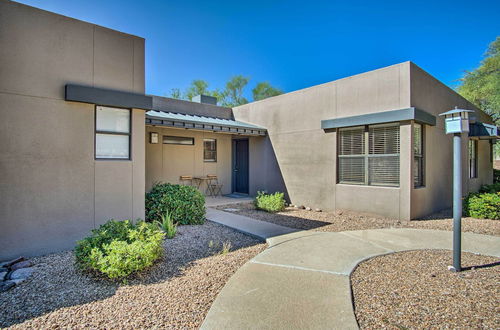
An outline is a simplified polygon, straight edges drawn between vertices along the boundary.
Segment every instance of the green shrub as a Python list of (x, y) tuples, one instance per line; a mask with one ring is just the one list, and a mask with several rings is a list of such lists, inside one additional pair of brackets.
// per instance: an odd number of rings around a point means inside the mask
[(146, 194), (146, 200), (145, 204), (146, 212), (146, 220), (151, 222), (160, 221), (162, 216), (169, 212), (174, 222), (181, 224), (203, 224), (205, 220), (205, 197), (195, 187), (182, 185), (178, 185), (167, 183), (156, 183), (150, 192)]
[(488, 185), (484, 185), (479, 189), (479, 193), (496, 193), (500, 192), (500, 181), (499, 183), (495, 183)]
[(495, 193), (472, 193), (467, 196), (464, 200), (463, 207), (464, 215), (476, 218), (487, 219), (500, 220), (500, 191)]
[(259, 191), (257, 196), (255, 200), (255, 204), (256, 208), (270, 212), (278, 212), (284, 210), (285, 204), (284, 193), (277, 192), (273, 194), (268, 194)]
[(496, 183), (500, 183), (500, 169), (494, 169), (493, 172), (493, 182)]
[(161, 216), (162, 220), (161, 222), (157, 221), (156, 223), (159, 229), (163, 231), (168, 239), (175, 237), (177, 230), (177, 224), (175, 224), (169, 212), (165, 213), (167, 214)]
[(92, 235), (78, 242), (75, 248), (75, 254), (77, 265), (84, 270), (92, 270), (100, 272), (113, 279), (126, 277), (134, 272), (142, 270), (152, 265), (162, 254), (163, 250), (162, 243), (164, 235), (155, 225), (140, 221), (135, 225), (128, 220), (122, 221), (111, 220), (96, 229), (92, 230)]

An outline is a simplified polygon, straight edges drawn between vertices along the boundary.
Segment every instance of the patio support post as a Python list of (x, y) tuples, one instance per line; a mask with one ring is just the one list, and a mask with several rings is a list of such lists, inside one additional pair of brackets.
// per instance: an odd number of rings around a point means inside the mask
[(453, 238), (453, 270), (457, 272), (461, 272), (461, 226), (462, 204), (462, 164), (461, 162), (462, 158), (461, 154), (462, 148), (461, 137), (461, 133), (454, 133), (453, 140), (454, 157), (453, 162)]

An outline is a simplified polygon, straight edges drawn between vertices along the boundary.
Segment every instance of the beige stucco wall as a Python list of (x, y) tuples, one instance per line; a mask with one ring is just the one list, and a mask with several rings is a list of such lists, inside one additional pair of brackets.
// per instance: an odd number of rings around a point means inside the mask
[[(231, 193), (232, 157), (232, 135), (226, 134), (191, 130), (146, 126), (146, 190), (149, 191), (155, 182), (167, 182), (176, 184), (180, 183), (179, 179), (181, 175), (190, 176), (197, 176), (201, 177), (209, 175), (217, 175), (219, 183), (223, 184), (222, 194), (226, 194)], [(217, 162), (205, 162), (203, 159), (203, 139), (216, 139), (217, 147)], [(195, 140), (194, 145), (185, 145), (163, 144), (162, 139), (163, 135), (168, 136), (174, 136), (193, 137)], [(155, 132), (159, 133), (159, 144), (150, 144), (149, 137), (150, 132)], [(206, 187), (204, 184), (200, 189), (205, 194)]]
[(76, 240), (84, 237), (93, 228), (111, 217), (118, 218), (144, 218), (144, 110), (133, 110), (132, 136), (132, 161), (94, 161), (94, 105), (64, 101), (64, 85), (74, 83), (139, 92), (144, 92), (144, 39), (114, 31), (76, 20), (9, 1), (0, 0), (0, 127), (0, 219), (0, 259), (23, 255), (37, 255), (73, 247)]
[[(292, 203), (330, 210), (345, 209), (379, 214), (395, 218), (405, 219), (416, 218), (451, 206), (451, 165), (452, 155), (451, 136), (444, 135), (444, 121), (438, 116), (436, 127), (425, 125), (425, 187), (413, 188), (413, 121), (400, 122), (400, 188), (336, 184), (336, 131), (325, 133), (320, 127), (321, 120), (415, 107), (436, 115), (457, 106), (469, 109), (476, 109), (452, 90), (410, 62), (399, 64), (241, 106), (234, 108), (235, 119), (263, 126), (268, 129), (270, 149), (263, 149), (260, 153), (275, 154), (277, 160), (273, 170), (276, 177), (282, 174), (285, 187)], [(479, 179), (468, 179), (466, 139), (464, 138), (463, 150), (464, 156), (464, 193), (478, 189), (480, 185), (491, 182), (492, 173), (488, 141), (479, 141)], [(478, 119), (487, 123), (492, 121), (483, 113), (477, 112)], [(265, 189), (265, 182), (260, 182), (261, 189)]]
[[(268, 129), (269, 141), (272, 148), (262, 151), (268, 154), (268, 159), (272, 160), (275, 154), (277, 162), (273, 165), (274, 177), (279, 178), (281, 172), (286, 190), (292, 203), (328, 210), (347, 209), (383, 214), (387, 216), (409, 218), (409, 193), (408, 172), (409, 160), (404, 160), (411, 153), (410, 144), (401, 143), (401, 188), (373, 187), (336, 184), (336, 132), (327, 133), (321, 129), (321, 120), (410, 107), (410, 64), (407, 62), (305, 89), (237, 107), (233, 111), (236, 119), (263, 126)], [(401, 141), (410, 134), (410, 123), (405, 123), (401, 128)], [(261, 187), (265, 189), (265, 183), (261, 181)]]
[[(425, 156), (425, 187), (412, 188), (411, 195), (411, 218), (418, 218), (452, 206), (452, 167), (453, 158), (452, 135), (445, 135), (444, 119), (438, 115), (457, 106), (463, 109), (475, 110), (475, 115), (478, 120), (485, 123), (491, 123), (491, 118), (479, 110), (469, 102), (416, 65), (411, 62), (411, 105), (437, 116), (437, 124), (433, 127), (425, 125), (425, 132), (424, 148)], [(478, 144), (478, 178), (468, 179), (468, 137), (465, 133), (462, 138), (463, 142), (462, 146), (463, 190), (464, 195), (472, 191), (477, 191), (481, 185), (491, 183), (493, 175), (492, 166), (489, 151), (489, 141), (481, 140)]]

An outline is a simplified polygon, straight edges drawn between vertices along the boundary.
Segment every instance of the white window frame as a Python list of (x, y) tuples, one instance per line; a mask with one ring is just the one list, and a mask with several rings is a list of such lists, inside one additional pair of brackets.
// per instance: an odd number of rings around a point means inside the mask
[[(131, 109), (105, 106), (100, 106), (96, 105), (94, 115), (95, 119), (94, 126), (95, 130), (94, 135), (94, 152), (95, 160), (111, 160), (124, 161), (131, 160), (131, 151), (132, 113)], [(115, 157), (97, 156), (97, 136), (99, 135), (109, 135), (109, 136), (113, 135), (128, 136), (128, 152), (127, 157)], [(97, 129), (98, 125), (98, 118), (97, 114), (98, 110), (105, 108), (114, 109), (128, 111), (129, 115), (128, 128), (128, 132), (124, 132), (115, 130), (101, 130)]]
[[(425, 125), (420, 123), (413, 123), (413, 135), (414, 139), (413, 152), (413, 166), (415, 173), (413, 174), (414, 178), (414, 188), (425, 187), (425, 129)], [(417, 127), (420, 127), (420, 141), (416, 141), (416, 135), (415, 130), (416, 132)], [(420, 142), (420, 153), (418, 153), (416, 142)]]
[[(344, 128), (339, 128), (337, 138), (338, 141), (337, 146), (337, 175), (338, 179), (337, 182), (341, 184), (358, 185), (375, 186), (396, 187), (400, 187), (400, 125), (398, 121), (394, 123), (391, 123), (368, 125)], [(379, 128), (382, 127), (398, 127), (398, 153), (384, 154), (371, 152), (370, 147), (370, 128)], [(374, 183), (370, 178), (370, 167), (369, 169), (370, 159), (377, 158), (385, 158), (383, 157), (392, 158), (397, 157), (398, 166), (397, 169), (397, 183)], [(356, 158), (364, 158), (364, 182), (345, 181), (341, 179), (341, 173), (339, 172), (340, 164), (340, 159), (353, 159)], [(363, 130), (363, 136), (362, 140), (364, 144), (361, 148), (363, 154), (340, 155), (341, 147), (340, 145), (342, 132), (352, 130), (359, 130), (361, 127)]]
[[(217, 162), (217, 139), (209, 138), (205, 138), (207, 139), (203, 139), (203, 156), (204, 162)], [(214, 149), (212, 150), (208, 150), (207, 151), (205, 142), (213, 142), (214, 144)], [(207, 158), (207, 152), (209, 153), (213, 153), (214, 158)]]

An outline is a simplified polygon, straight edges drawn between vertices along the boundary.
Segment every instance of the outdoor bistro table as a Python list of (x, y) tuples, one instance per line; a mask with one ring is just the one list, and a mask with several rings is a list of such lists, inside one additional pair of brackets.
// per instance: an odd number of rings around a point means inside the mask
[[(207, 189), (206, 190), (208, 189), (208, 185), (212, 179), (206, 176), (204, 177), (193, 177), (193, 181), (194, 181), (197, 188), (200, 189), (200, 188), (204, 182), (207, 187)], [(205, 191), (205, 195), (206, 193), (207, 191)]]

